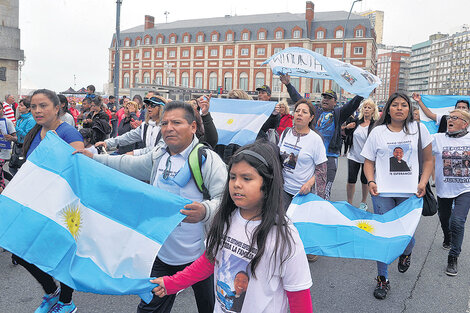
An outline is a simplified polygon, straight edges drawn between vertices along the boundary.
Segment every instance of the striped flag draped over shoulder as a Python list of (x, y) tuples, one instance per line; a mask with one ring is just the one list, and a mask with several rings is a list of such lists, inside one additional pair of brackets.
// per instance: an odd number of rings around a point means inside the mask
[(80, 154), (72, 155), (74, 149), (50, 131), (0, 196), (0, 246), (21, 257), (75, 290), (103, 294), (138, 294), (147, 302), (151, 300), (151, 289), (155, 286), (148, 281), (154, 259), (166, 238), (184, 217), (179, 210), (190, 201), (151, 186), (103, 165)]
[(304, 196), (296, 196), (289, 207), (287, 214), (298, 230), (307, 254), (311, 254), (345, 258), (367, 259), (379, 261), (389, 264), (402, 254), (412, 237), (420, 220), (422, 208), (422, 199), (413, 196), (388, 212), (382, 215), (369, 213), (358, 209), (346, 202), (329, 202), (312, 193)]

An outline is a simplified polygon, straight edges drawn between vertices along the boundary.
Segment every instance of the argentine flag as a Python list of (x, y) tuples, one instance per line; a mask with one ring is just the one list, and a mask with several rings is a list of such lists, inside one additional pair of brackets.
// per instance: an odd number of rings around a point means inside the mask
[(231, 143), (237, 144), (241, 146), (252, 143), (256, 140), (257, 135), (261, 128), (275, 108), (276, 102), (233, 99), (224, 99), (212, 98), (210, 102), (210, 112), (218, 134), (218, 144), (227, 145)]
[(35, 265), (58, 280), (78, 291), (115, 295), (138, 294), (148, 303), (152, 298), (151, 289), (156, 285), (149, 283), (149, 277), (155, 257), (166, 238), (184, 217), (179, 210), (190, 201), (156, 188), (116, 171), (80, 154), (72, 155), (74, 149), (50, 131), (0, 196), (0, 246)]
[(312, 193), (304, 196), (296, 196), (289, 207), (287, 214), (298, 230), (307, 254), (321, 255), (335, 257), (365, 259), (375, 260), (389, 264), (402, 254), (411, 239), (420, 220), (422, 208), (422, 199), (413, 196), (388, 212), (382, 215), (374, 214), (360, 210), (345, 202), (329, 202)]
[[(454, 110), (456, 104), (458, 100), (466, 100), (470, 102), (470, 96), (441, 95), (421, 95), (421, 99), (427, 108), (428, 108), (434, 113), (440, 115), (448, 115), (450, 111)], [(436, 122), (426, 116), (420, 108), (420, 119), (423, 124), (427, 127), (428, 131), (432, 134), (437, 133), (438, 127), (439, 126)]]

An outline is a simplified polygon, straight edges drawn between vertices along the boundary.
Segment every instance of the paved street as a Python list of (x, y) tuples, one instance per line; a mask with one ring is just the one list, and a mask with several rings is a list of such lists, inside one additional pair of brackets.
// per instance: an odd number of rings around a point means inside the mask
[[(447, 260), (447, 252), (441, 248), (442, 233), (437, 216), (431, 217), (422, 217), (416, 233), (416, 244), (413, 252), (410, 270), (403, 274), (399, 273), (395, 262), (389, 267), (391, 291), (385, 300), (381, 301), (375, 299), (372, 294), (375, 285), (376, 265), (373, 261), (343, 259), (321, 257), (316, 263), (310, 264), (313, 282), (311, 291), (315, 312), (469, 312), (470, 282), (470, 240), (466, 238), (459, 261), (459, 273), (457, 277), (448, 277), (444, 272)], [(0, 313), (33, 312), (41, 300), (43, 293), (39, 284), (20, 266), (12, 266), (9, 252), (0, 252)], [(106, 296), (75, 292), (74, 300), (80, 312), (134, 312), (139, 299), (135, 296)], [(339, 170), (332, 194), (333, 200), (343, 200), (347, 198), (345, 189), (347, 170), (346, 158), (342, 157), (339, 163)], [(188, 313), (197, 312), (191, 288), (178, 295), (173, 311)], [(360, 189), (356, 191), (356, 204), (358, 204)], [(467, 223), (466, 231), (468, 236), (470, 229)]]

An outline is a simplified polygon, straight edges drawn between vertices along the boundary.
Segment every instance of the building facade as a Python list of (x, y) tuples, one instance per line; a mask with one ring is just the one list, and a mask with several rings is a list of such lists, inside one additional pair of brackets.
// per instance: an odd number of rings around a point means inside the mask
[(410, 94), (415, 93), (424, 94), (428, 94), (429, 73), (430, 67), (431, 44), (432, 40), (427, 40), (427, 41), (416, 44), (411, 47), (410, 67), (409, 80), (409, 90)]
[(374, 29), (376, 34), (376, 40), (377, 44), (382, 44), (383, 42), (383, 30), (384, 16), (384, 12), (375, 10), (374, 11), (370, 10), (367, 11), (359, 13), (359, 15), (365, 16), (369, 18), (371, 25)]
[[(260, 65), (268, 58), (286, 47), (303, 47), (330, 57), (341, 59), (343, 35), (345, 39), (345, 61), (376, 74), (376, 48), (375, 33), (368, 18), (352, 14), (348, 24), (348, 30), (343, 29), (346, 23), (348, 12), (339, 11), (331, 12), (314, 12), (314, 4), (308, 0), (306, 4), (306, 12), (301, 14), (283, 13), (252, 15), (176, 21), (169, 23), (155, 24), (152, 16), (146, 16), (144, 25), (121, 32), (119, 81), (120, 85), (120, 94), (129, 94), (130, 89), (139, 84), (149, 84), (188, 87), (215, 91), (221, 86), (223, 90), (240, 89), (251, 91), (264, 84), (270, 85), (273, 91), (273, 96), (287, 96), (287, 92), (277, 77), (273, 77), (270, 67)], [(338, 85), (332, 81), (315, 80), (304, 78), (292, 78), (291, 82), (301, 93), (318, 94), (328, 89), (339, 89)], [(115, 37), (109, 50), (109, 85), (113, 85), (113, 75), (115, 48)]]
[(18, 72), (19, 70), (18, 63), (24, 59), (23, 52), (20, 48), (19, 10), (19, 0), (0, 0), (0, 83), (0, 100), (3, 101), (5, 95), (10, 94), (14, 95), (17, 100), (18, 93)]
[(409, 85), (410, 61), (410, 53), (409, 49), (400, 49), (392, 48), (391, 51), (379, 53), (377, 60), (377, 76), (382, 80), (382, 84), (376, 88), (376, 100), (380, 103), (385, 103), (390, 96), (392, 94), (398, 91), (408, 94)]
[(457, 95), (470, 95), (470, 32), (467, 27), (468, 30), (454, 34), (453, 38), (452, 53), (451, 78), (450, 93)]

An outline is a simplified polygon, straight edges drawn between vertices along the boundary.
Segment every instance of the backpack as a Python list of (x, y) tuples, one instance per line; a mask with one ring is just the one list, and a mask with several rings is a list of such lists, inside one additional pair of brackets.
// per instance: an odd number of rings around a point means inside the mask
[(201, 169), (203, 164), (207, 158), (207, 154), (206, 150), (211, 148), (206, 145), (202, 143), (198, 143), (192, 150), (189, 155), (188, 160), (189, 165), (192, 177), (193, 177), (195, 182), (198, 189), (203, 195), (203, 199), (206, 200), (210, 199), (209, 191), (204, 184)]

